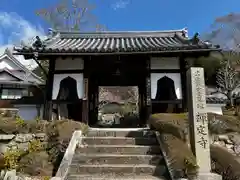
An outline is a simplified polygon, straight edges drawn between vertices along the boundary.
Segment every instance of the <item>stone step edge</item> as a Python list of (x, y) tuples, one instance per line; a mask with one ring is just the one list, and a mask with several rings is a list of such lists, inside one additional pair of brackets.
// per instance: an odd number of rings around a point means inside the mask
[(94, 167), (99, 168), (119, 168), (117, 167), (122, 168), (122, 167), (133, 168), (142, 168), (147, 167), (154, 168), (163, 167), (163, 165), (159, 165), (155, 166), (157, 165), (141, 164), (99, 164), (101, 165), (97, 164), (95, 165), (89, 164), (71, 164), (71, 166), (87, 167), (90, 168), (92, 167), (96, 168)]
[(145, 154), (147, 155), (141, 154), (112, 154), (96, 153), (88, 153), (90, 154), (84, 153), (79, 153), (75, 156), (80, 156), (80, 154), (82, 158), (83, 156), (86, 157), (147, 157), (151, 158), (152, 157), (161, 157), (161, 155), (157, 154), (150, 154), (152, 155)]
[(124, 140), (128, 139), (126, 140), (130, 139), (128, 140), (132, 139), (143, 140), (156, 139), (156, 137), (143, 137), (145, 136), (141, 137), (123, 137), (119, 136), (115, 137), (109, 136), (110, 137), (104, 136), (94, 136), (96, 137), (92, 136), (94, 137), (85, 136), (81, 138), (84, 139), (98, 139), (96, 140), (102, 139), (106, 140), (111, 139), (111, 140), (118, 139), (124, 139)]
[(149, 129), (151, 128), (145, 127), (147, 128), (89, 128), (88, 132), (93, 131), (101, 131), (106, 132), (104, 131), (109, 132), (138, 132), (147, 131), (154, 132), (156, 131)]
[(111, 175), (107, 176), (101, 175), (92, 175), (86, 174), (82, 174), (80, 175), (70, 175), (68, 176), (69, 180), (71, 178), (76, 179), (74, 178), (80, 179), (84, 178), (82, 179), (97, 180), (123, 180), (127, 179), (132, 180), (132, 179), (137, 180), (165, 180), (165, 178), (161, 176), (145, 175), (134, 175), (136, 176), (131, 175), (117, 176)]
[(156, 147), (160, 148), (160, 146), (158, 145), (101, 145), (103, 144), (99, 145), (89, 145), (85, 144), (87, 145), (80, 144), (80, 147), (78, 148), (84, 147), (88, 147), (103, 148), (116, 148), (120, 147), (118, 148), (126, 147), (133, 148), (131, 147), (136, 148), (146, 147), (147, 149), (147, 147), (152, 148), (150, 147), (156, 148)]

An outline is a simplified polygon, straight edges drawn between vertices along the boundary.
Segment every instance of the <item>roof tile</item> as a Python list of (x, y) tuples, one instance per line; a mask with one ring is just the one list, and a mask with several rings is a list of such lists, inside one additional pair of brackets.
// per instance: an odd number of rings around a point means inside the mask
[(21, 52), (28, 52), (35, 51), (45, 53), (59, 53), (57, 52), (65, 53), (101, 53), (134, 52), (147, 52), (170, 51), (192, 50), (197, 49), (211, 49), (212, 45), (203, 42), (199, 40), (197, 44), (193, 40), (185, 38), (182, 34), (183, 34), (182, 30), (178, 30), (174, 31), (142, 32), (108, 32), (88, 33), (66, 32), (55, 32), (53, 36), (42, 43), (37, 43), (45, 45), (42, 47), (33, 47), (33, 45), (24, 47), (19, 49), (15, 49), (16, 51)]

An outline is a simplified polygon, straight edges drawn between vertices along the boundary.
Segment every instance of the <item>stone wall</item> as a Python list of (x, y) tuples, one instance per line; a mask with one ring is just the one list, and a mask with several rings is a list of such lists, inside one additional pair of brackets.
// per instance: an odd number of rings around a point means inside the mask
[(212, 135), (211, 140), (212, 141), (211, 144), (217, 145), (222, 147), (229, 151), (231, 153), (236, 156), (237, 160), (239, 160), (240, 162), (240, 134), (238, 133), (227, 133), (229, 134), (216, 135)]
[(46, 134), (42, 133), (37, 133), (39, 134), (16, 134), (18, 135), (10, 134), (8, 135), (4, 134), (0, 134), (0, 153), (4, 153), (9, 148), (13, 148), (17, 147), (17, 148), (25, 150), (28, 149), (28, 143), (32, 141), (33, 140), (39, 140), (43, 142), (43, 143), (46, 142), (47, 138)]

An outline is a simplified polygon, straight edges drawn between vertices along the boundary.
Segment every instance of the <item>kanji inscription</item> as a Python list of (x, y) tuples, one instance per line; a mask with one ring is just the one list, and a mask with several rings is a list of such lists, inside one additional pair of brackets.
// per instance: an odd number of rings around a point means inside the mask
[(190, 68), (188, 71), (187, 81), (188, 99), (189, 120), (190, 128), (189, 133), (190, 131), (191, 146), (192, 150), (194, 153), (196, 157), (199, 168), (199, 171), (206, 172), (210, 172), (211, 168), (210, 159), (209, 140), (208, 129), (208, 117), (206, 109), (206, 108), (205, 85), (203, 68)]

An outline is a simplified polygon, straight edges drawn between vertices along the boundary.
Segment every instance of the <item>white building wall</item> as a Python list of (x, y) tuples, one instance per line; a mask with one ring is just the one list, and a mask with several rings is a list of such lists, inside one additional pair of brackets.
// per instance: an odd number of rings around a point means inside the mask
[[(180, 73), (151, 73), (151, 98), (154, 99), (155, 99), (157, 91), (157, 81), (161, 78), (165, 76), (166, 76), (174, 81), (174, 83), (176, 94), (178, 99), (182, 99), (182, 93), (181, 78)], [(176, 70), (180, 69), (179, 57), (152, 57), (151, 60), (151, 69), (154, 70), (161, 70), (176, 69)]]
[(18, 80), (14, 77), (5, 72), (4, 72), (0, 74), (0, 80), (3, 81), (14, 81)]
[(178, 99), (182, 99), (182, 95), (181, 82), (180, 74), (178, 73), (151, 73), (151, 98), (154, 99), (155, 99), (157, 91), (157, 81), (161, 78), (165, 76), (167, 76), (167, 77), (172, 79), (174, 81), (175, 91)]
[(83, 74), (81, 73), (77, 74), (55, 74), (54, 77), (53, 86), (52, 99), (54, 100), (56, 99), (59, 92), (60, 86), (60, 82), (64, 79), (68, 77), (70, 77), (76, 80), (77, 82), (77, 90), (78, 98), (81, 99), (83, 98), (83, 93), (84, 89), (83, 84), (84, 86), (83, 78)]
[[(70, 77), (76, 80), (77, 82), (77, 88), (78, 98), (81, 99), (83, 98), (84, 85), (83, 78), (83, 73), (77, 73), (79, 74), (74, 73), (71, 73), (67, 74), (55, 74), (54, 76), (52, 98), (54, 100), (56, 99), (59, 91), (60, 85), (60, 83), (64, 78), (69, 77)], [(84, 66), (84, 62), (83, 59), (79, 58), (57, 58), (55, 62), (55, 70), (83, 70)]]
[(37, 106), (39, 105), (15, 105), (14, 107), (18, 109), (18, 114), (21, 119), (26, 120), (33, 120), (39, 117), (41, 119), (42, 119), (43, 111), (43, 106), (39, 107)]
[(18, 66), (12, 62), (11, 61), (8, 57), (3, 57), (5, 58), (0, 59), (0, 69), (6, 69), (4, 68), (11, 70), (20, 70)]

